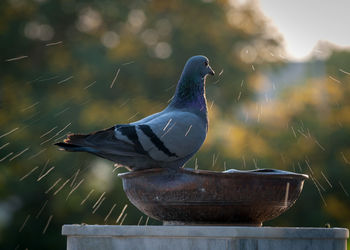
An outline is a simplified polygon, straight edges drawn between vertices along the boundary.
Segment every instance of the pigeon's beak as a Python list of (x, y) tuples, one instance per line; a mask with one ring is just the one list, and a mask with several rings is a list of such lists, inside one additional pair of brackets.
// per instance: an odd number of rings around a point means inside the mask
[(213, 75), (215, 75), (215, 73), (211, 67), (209, 65), (208, 68), (208, 74)]

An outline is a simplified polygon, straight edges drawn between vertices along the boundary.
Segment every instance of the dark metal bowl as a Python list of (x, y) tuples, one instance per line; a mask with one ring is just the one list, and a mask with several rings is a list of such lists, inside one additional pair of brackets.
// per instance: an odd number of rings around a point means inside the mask
[(308, 177), (307, 175), (277, 170), (264, 169), (248, 171), (231, 170), (224, 172), (184, 169), (177, 170), (167, 169), (152, 169), (118, 174), (122, 178), (124, 191), (131, 202), (141, 211), (152, 218), (162, 221), (166, 224), (213, 224), (250, 225), (261, 226), (264, 221), (270, 220), (280, 215), (292, 206), (298, 198), (302, 190), (304, 181)]

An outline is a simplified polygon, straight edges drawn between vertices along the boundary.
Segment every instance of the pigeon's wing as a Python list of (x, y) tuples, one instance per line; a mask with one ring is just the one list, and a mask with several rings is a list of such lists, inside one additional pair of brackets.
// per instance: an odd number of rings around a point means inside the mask
[(174, 161), (194, 154), (201, 146), (206, 136), (207, 126), (205, 122), (198, 116), (190, 112), (176, 111), (162, 113), (154, 118), (143, 123), (141, 122), (137, 122), (133, 124), (123, 125), (117, 125), (115, 128), (115, 135), (117, 139), (134, 145), (137, 150), (137, 152), (146, 154), (156, 161), (161, 161), (165, 162)]
[(68, 151), (84, 151), (97, 154), (103, 154), (111, 156), (112, 155), (116, 155), (128, 157), (136, 157), (141, 155), (139, 154), (144, 154), (146, 152), (139, 152), (135, 145), (116, 139), (114, 131), (115, 127), (98, 131), (88, 134), (69, 134), (67, 138), (62, 142), (55, 144), (61, 147)]
[[(131, 143), (124, 140), (120, 140), (116, 138), (115, 133), (116, 126), (114, 127), (84, 135), (80, 134), (71, 134), (63, 141), (55, 144), (62, 149), (72, 152), (87, 152), (112, 161), (121, 165), (126, 166), (133, 170), (153, 167), (157, 166), (157, 162), (150, 158), (147, 152), (143, 150), (139, 143)], [(123, 132), (128, 132), (129, 134), (133, 134), (132, 130), (133, 126), (124, 125), (122, 129), (122, 125), (117, 125)]]

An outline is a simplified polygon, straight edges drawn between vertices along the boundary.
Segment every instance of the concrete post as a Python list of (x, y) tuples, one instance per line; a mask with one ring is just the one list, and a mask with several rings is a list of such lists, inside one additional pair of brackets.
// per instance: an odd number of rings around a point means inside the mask
[(349, 233), (348, 229), (342, 228), (310, 228), (254, 227), (218, 226), (121, 226), (99, 225), (64, 225), (62, 229), (62, 234), (67, 236), (67, 250), (94, 250), (98, 249), (111, 250), (172, 250), (176, 249), (187, 250), (214, 250), (218, 249), (243, 250), (295, 250), (299, 249), (312, 250), (347, 250), (346, 244)]

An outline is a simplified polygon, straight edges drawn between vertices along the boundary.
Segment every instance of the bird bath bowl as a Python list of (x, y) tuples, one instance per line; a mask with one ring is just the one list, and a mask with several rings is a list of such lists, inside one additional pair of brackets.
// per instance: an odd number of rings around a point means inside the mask
[(268, 169), (262, 169), (247, 171), (232, 170), (221, 172), (185, 169), (181, 168), (177, 170), (169, 169), (151, 169), (119, 174), (122, 179), (124, 191), (131, 202), (141, 211), (152, 218), (162, 221), (166, 225), (240, 225), (261, 226), (263, 222), (277, 217), (291, 207), (298, 198), (302, 190), (304, 181), (309, 176), (291, 172)]

